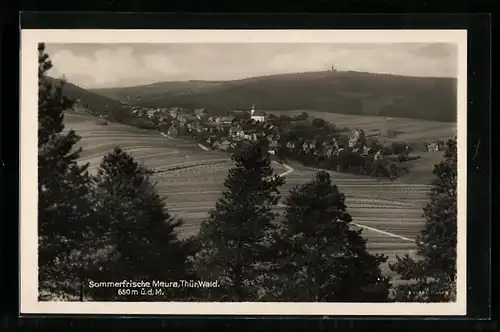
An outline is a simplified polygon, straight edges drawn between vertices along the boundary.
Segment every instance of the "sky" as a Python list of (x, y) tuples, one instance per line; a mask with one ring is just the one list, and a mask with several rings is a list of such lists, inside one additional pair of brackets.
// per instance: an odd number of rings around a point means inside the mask
[(430, 44), (416, 43), (376, 44), (371, 43), (361, 44), (307, 44), (303, 43), (287, 44), (274, 43), (270, 44), (229, 43), (223, 44), (184, 44), (74, 44), (46, 44), (46, 50), (54, 65), (50, 72), (53, 77), (65, 76), (70, 82), (86, 88), (121, 87), (148, 84), (165, 81), (208, 80), (229, 80), (276, 74), (328, 70), (334, 65), (337, 70), (348, 70), (411, 76), (456, 77), (457, 65), (457, 46), (453, 44), (435, 43)]

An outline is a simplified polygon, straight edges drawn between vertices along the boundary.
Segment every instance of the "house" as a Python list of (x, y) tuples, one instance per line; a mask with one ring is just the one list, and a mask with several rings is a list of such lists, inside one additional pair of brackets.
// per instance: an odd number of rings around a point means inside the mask
[(176, 116), (177, 118), (190, 116), (194, 115), (192, 111), (184, 109), (179, 109), (178, 111), (177, 109)]
[(278, 127), (272, 124), (268, 124), (270, 125), (267, 127), (268, 130), (272, 132), (276, 132), (278, 129)]
[(211, 146), (212, 146), (217, 142), (217, 138), (216, 135), (211, 135), (207, 138), (206, 142)]
[(373, 159), (375, 160), (379, 160), (383, 158), (382, 151), (383, 150), (379, 150), (379, 152), (378, 150), (376, 154), (375, 154)]
[(204, 119), (208, 117), (208, 113), (206, 109), (205, 108), (201, 108), (199, 109), (195, 109), (194, 111), (194, 115), (200, 120)]
[(229, 135), (232, 136), (236, 136), (237, 131), (237, 127), (233, 125), (233, 127), (232, 125), (229, 129)]
[(439, 151), (439, 145), (436, 143), (434, 142), (427, 145), (427, 147), (428, 151), (430, 152), (434, 152)]
[(225, 116), (221, 117), (217, 117), (216, 119), (216, 123), (219, 125), (232, 125), (235, 118), (234, 116)]
[(339, 156), (345, 149), (341, 147), (341, 148), (336, 149), (334, 153), (334, 155)]
[(266, 120), (266, 116), (265, 112), (259, 110), (255, 110), (255, 105), (253, 105), (251, 111), (250, 110), (251, 119), (258, 122), (265, 122)]
[(224, 150), (225, 151), (229, 149), (231, 145), (232, 144), (228, 141), (226, 140), (218, 144), (218, 149)]
[[(230, 127), (229, 132), (230, 136), (234, 137), (237, 136), (242, 136), (242, 129), (241, 125), (234, 125)], [(243, 134), (244, 136), (244, 133)]]
[(172, 136), (177, 136), (178, 134), (178, 128), (175, 126), (171, 126), (168, 131), (167, 134), (167, 135)]
[(148, 109), (147, 114), (150, 119), (155, 115), (156, 111), (154, 110), (149, 110)]
[(362, 155), (366, 156), (370, 154), (372, 149), (365, 146), (363, 148), (363, 153)]
[(257, 122), (265, 122), (266, 120), (266, 113), (262, 111), (257, 110), (251, 115), (251, 119)]
[(302, 146), (303, 150), (307, 152), (307, 151), (314, 150), (316, 147), (316, 140), (311, 140), (313, 141), (308, 141), (304, 142)]
[(336, 150), (336, 148), (332, 147), (328, 147), (325, 152), (326, 156), (329, 157), (333, 156)]
[(177, 114), (181, 109), (177, 107), (173, 107), (168, 110), (168, 111), (170, 115), (172, 118), (176, 118), (177, 116)]
[(366, 137), (364, 131), (361, 129), (356, 129), (352, 134), (349, 139), (349, 147), (353, 148), (354, 147), (357, 145), (362, 144), (366, 141)]
[(191, 122), (197, 120), (196, 116), (191, 112), (190, 111), (182, 110), (177, 113), (177, 120), (184, 124), (188, 122)]

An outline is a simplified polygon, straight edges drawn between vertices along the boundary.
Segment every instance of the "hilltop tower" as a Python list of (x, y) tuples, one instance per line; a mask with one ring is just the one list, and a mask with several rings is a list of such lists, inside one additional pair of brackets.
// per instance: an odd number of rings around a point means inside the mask
[(251, 109), (250, 113), (251, 117), (254, 113), (255, 111), (255, 104), (253, 104)]

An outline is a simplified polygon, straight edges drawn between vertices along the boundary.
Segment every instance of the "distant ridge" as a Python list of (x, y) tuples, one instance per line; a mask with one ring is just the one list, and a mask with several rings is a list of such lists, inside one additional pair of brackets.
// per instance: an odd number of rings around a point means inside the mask
[[(80, 100), (82, 104), (87, 106), (92, 111), (102, 115), (107, 114), (111, 110), (116, 110), (121, 108), (121, 102), (115, 99), (109, 98), (77, 86), (69, 82), (65, 82), (63, 88), (63, 94), (68, 97), (74, 100)], [(60, 84), (61, 80), (49, 77), (53, 84)]]
[(456, 112), (457, 102), (455, 78), (443, 78), (415, 77), (347, 71), (323, 71), (317, 72), (294, 73), (254, 77), (230, 81), (206, 81), (200, 80), (159, 82), (147, 85), (113, 88), (93, 89), (86, 91), (117, 101), (129, 97), (132, 103), (145, 107), (169, 107), (178, 106), (188, 108), (207, 108), (210, 114), (219, 115), (235, 109), (248, 109), (255, 103), (260, 110), (310, 110), (351, 115), (363, 115), (410, 118), (446, 122), (456, 122)]
[(147, 107), (164, 107), (177, 106), (189, 108), (206, 107), (211, 114), (225, 114), (232, 109), (247, 109), (254, 103), (262, 110), (295, 110), (300, 109), (342, 114), (380, 116), (411, 118), (447, 122), (456, 122), (456, 78), (436, 78), (404, 76), (347, 71), (323, 71), (317, 72), (294, 73), (254, 77), (231, 81), (207, 81), (195, 80), (179, 82), (160, 82), (148, 85), (120, 88), (95, 89), (91, 91), (118, 100), (129, 96), (136, 104)]

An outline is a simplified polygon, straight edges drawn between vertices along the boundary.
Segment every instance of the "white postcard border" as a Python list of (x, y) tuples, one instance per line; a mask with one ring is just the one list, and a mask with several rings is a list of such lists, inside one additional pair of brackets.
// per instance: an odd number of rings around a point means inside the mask
[[(466, 315), (466, 263), (467, 145), (467, 30), (251, 30), (54, 30), (22, 29), (21, 33), (20, 92), (21, 103), (20, 122), (20, 282), (20, 314), (99, 314), (139, 315), (316, 315), (327, 316), (350, 315)], [(374, 304), (352, 303), (272, 303), (254, 302), (250, 303), (180, 302), (39, 302), (37, 263), (38, 246), (37, 229), (37, 115), (37, 46), (38, 42), (53, 43), (452, 43), (458, 46), (457, 85), (457, 99), (458, 200), (457, 261), (457, 301), (453, 303), (378, 303)]]

